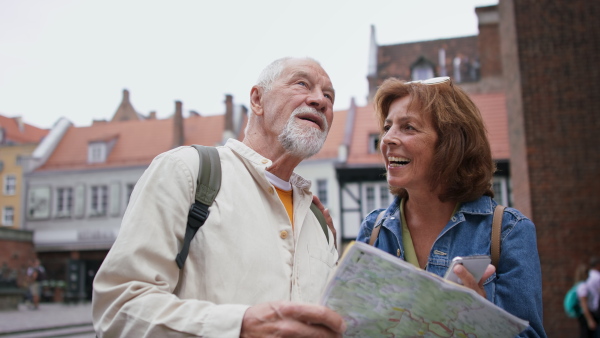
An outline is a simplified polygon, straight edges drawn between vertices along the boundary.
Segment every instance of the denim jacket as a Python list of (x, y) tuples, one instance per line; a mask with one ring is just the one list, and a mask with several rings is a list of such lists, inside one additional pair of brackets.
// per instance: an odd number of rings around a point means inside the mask
[[(543, 327), (541, 273), (540, 263), (537, 249), (535, 228), (533, 223), (516, 209), (506, 207), (502, 218), (500, 259), (495, 273), (485, 281), (484, 286), (488, 300), (519, 318), (529, 321), (530, 326), (517, 337), (546, 337)], [(490, 255), (491, 229), (494, 208), (498, 204), (488, 196), (483, 196), (474, 201), (463, 203), (438, 236), (431, 249), (425, 269), (430, 272), (443, 277), (453, 258), (457, 256)], [(400, 213), (400, 200), (398, 196), (387, 209), (379, 222), (383, 222), (377, 241), (373, 245), (404, 260), (405, 254), (402, 244), (402, 229)], [(369, 213), (362, 223), (357, 240), (368, 243), (377, 217), (383, 209), (379, 209)]]

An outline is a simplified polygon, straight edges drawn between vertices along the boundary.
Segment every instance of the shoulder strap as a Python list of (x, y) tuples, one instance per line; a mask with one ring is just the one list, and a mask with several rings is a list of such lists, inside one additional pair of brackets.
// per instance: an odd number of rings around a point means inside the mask
[(375, 242), (378, 237), (379, 232), (381, 228), (381, 224), (379, 224), (379, 222), (384, 214), (386, 210), (384, 210), (380, 212), (376, 219), (375, 224), (372, 231), (369, 242), (369, 245), (373, 246)]
[(310, 208), (318, 220), (325, 235), (327, 239), (328, 244), (329, 240), (328, 227), (324, 216), (320, 209), (313, 203), (312, 202)]
[(491, 238), (491, 248), (490, 250), (491, 252), (492, 266), (493, 264), (497, 269), (500, 258), (501, 244), (501, 228), (502, 218), (505, 207), (501, 205), (497, 205), (494, 211), (493, 218)]
[(198, 230), (205, 222), (209, 214), (209, 206), (213, 203), (220, 188), (221, 182), (221, 170), (219, 154), (216, 148), (198, 145), (192, 145), (198, 151), (199, 157), (199, 170), (195, 195), (195, 202), (190, 208), (183, 245), (181, 251), (177, 255), (175, 260), (179, 268), (182, 269), (189, 252), (190, 243)]

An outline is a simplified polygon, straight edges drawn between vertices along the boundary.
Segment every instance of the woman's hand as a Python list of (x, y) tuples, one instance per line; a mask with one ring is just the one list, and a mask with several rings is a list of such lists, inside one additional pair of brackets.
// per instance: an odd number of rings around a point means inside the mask
[(336, 230), (333, 224), (333, 221), (328, 209), (324, 207), (324, 206), (316, 195), (313, 195), (313, 203), (320, 209), (324, 216), (326, 223), (331, 231), (333, 235), (334, 244), (336, 249), (337, 249), (337, 243)]
[(484, 289), (483, 284), (496, 270), (494, 266), (490, 264), (487, 268), (479, 282), (475, 281), (473, 275), (465, 268), (460, 264), (459, 264), (454, 267), (454, 272), (460, 279), (465, 287), (472, 289), (482, 296), (482, 297), (486, 298), (486, 293)]

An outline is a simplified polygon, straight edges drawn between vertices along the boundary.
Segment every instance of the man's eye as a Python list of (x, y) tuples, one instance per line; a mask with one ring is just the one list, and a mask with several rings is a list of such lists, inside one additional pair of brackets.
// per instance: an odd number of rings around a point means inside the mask
[(307, 87), (308, 86), (306, 82), (302, 81), (299, 81), (297, 84)]
[(334, 100), (332, 95), (328, 94), (325, 94), (324, 96), (329, 99), (329, 100), (333, 102), (333, 100)]

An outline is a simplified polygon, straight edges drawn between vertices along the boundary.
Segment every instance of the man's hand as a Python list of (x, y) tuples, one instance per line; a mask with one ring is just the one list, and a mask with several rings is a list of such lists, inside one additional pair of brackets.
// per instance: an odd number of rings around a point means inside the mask
[(313, 195), (313, 203), (320, 209), (323, 214), (325, 218), (326, 223), (331, 231), (332, 232), (335, 246), (336, 250), (337, 248), (337, 243), (336, 230), (333, 224), (333, 221), (328, 209), (324, 207), (324, 206), (316, 195)]
[(462, 282), (464, 286), (474, 290), (483, 297), (486, 298), (486, 293), (484, 289), (483, 284), (496, 270), (494, 266), (490, 264), (487, 268), (480, 281), (479, 282), (475, 281), (473, 275), (465, 268), (460, 264), (459, 264), (454, 267), (454, 273), (459, 277)]
[(341, 316), (332, 310), (326, 307), (317, 305), (291, 302), (285, 301), (279, 301), (275, 302), (265, 303), (250, 307), (246, 312), (243, 319), (240, 337), (342, 337), (342, 333), (346, 330), (346, 325)]

